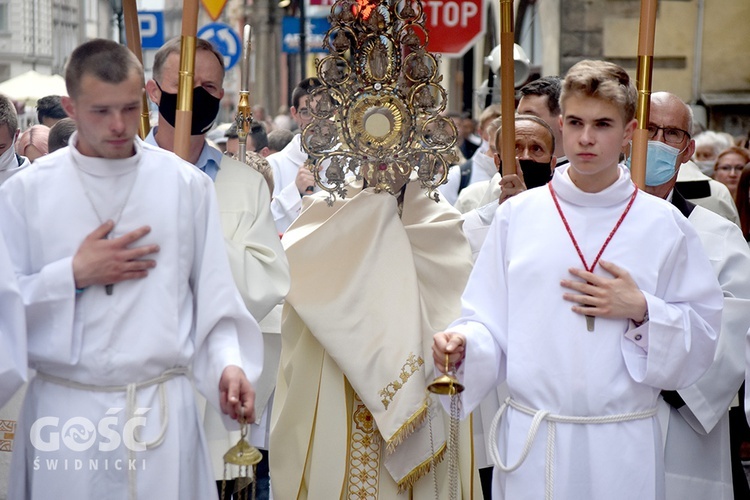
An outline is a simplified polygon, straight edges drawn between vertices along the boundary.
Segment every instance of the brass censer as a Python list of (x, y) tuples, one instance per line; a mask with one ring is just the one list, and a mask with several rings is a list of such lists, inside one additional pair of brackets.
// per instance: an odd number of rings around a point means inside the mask
[[(256, 493), (256, 466), (262, 459), (262, 455), (258, 449), (250, 445), (247, 440), (248, 424), (243, 410), (239, 419), (241, 436), (238, 443), (228, 450), (223, 457), (224, 463), (224, 476), (221, 486), (221, 499), (225, 498), (227, 482), (232, 479), (229, 472), (230, 466), (237, 466), (239, 471), (235, 479), (235, 488), (236, 494), (234, 498), (241, 500), (255, 499)], [(248, 498), (248, 486), (250, 486), (250, 495)]]

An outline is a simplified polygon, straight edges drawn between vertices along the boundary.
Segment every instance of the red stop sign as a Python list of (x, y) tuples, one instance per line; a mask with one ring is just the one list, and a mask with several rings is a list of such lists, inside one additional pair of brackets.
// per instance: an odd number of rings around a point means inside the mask
[(422, 0), (425, 17), (425, 26), (429, 34), (429, 42), (427, 48), (429, 52), (438, 53), (450, 56), (461, 56), (471, 48), (479, 37), (485, 33), (485, 12), (483, 0)]

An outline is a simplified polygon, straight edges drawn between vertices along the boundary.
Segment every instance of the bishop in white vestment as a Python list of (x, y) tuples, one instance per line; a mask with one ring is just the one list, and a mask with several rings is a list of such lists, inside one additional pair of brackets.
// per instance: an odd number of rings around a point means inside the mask
[[(426, 389), (433, 376), (430, 338), (459, 312), (459, 295), (471, 266), (469, 248), (461, 232), (459, 215), (444, 201), (431, 201), (415, 179), (405, 186), (402, 205), (393, 195), (352, 184), (347, 185), (347, 197), (329, 206), (322, 195), (305, 197), (306, 208), (283, 237), (293, 282), (283, 313), (281, 359), (272, 414), (270, 441), (270, 473), (275, 498), (312, 500), (348, 498), (387, 499), (435, 499), (438, 487), (440, 500), (450, 498), (446, 447), (449, 419)], [(466, 422), (461, 428), (458, 464), (459, 499), (480, 499), (480, 485), (473, 459), (470, 425)]]

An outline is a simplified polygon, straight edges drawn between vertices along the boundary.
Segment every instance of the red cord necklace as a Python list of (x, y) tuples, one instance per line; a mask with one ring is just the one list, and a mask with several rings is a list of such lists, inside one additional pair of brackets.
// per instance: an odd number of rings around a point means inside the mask
[[(634, 202), (638, 192), (638, 187), (634, 185), (634, 191), (627, 205), (618, 220), (601, 247), (592, 264), (588, 266), (587, 262), (570, 226), (563, 212), (556, 195), (551, 182), (546, 185), (548, 185), (551, 196), (556, 208), (573, 244), (584, 267), (589, 272), (593, 272), (600, 259), (601, 256), (629, 212)], [(594, 330), (594, 317), (586, 315), (587, 324), (587, 328), (590, 332)]]

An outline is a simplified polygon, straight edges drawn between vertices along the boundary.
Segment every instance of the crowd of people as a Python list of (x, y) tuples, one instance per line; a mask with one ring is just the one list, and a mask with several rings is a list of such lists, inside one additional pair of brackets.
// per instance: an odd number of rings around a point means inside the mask
[[(224, 57), (207, 41), (196, 39), (192, 129), (186, 159), (174, 155), (180, 39), (169, 40), (154, 55), (153, 77), (143, 85), (143, 67), (125, 46), (97, 38), (74, 49), (66, 68), (67, 96), (49, 96), (37, 101), (37, 124), (21, 131), (14, 102), (0, 94), (0, 355), (0, 420), (13, 423), (12, 455), (0, 451), (8, 499), (75, 498), (233, 498), (249, 489), (241, 470), (225, 465), (224, 454), (240, 437), (239, 420), (250, 423), (249, 441), (264, 455), (254, 477), (257, 498), (449, 498), (480, 499), (750, 499), (742, 464), (750, 439), (744, 402), (747, 339), (750, 334), (750, 156), (746, 139), (700, 129), (687, 103), (664, 90), (651, 93), (645, 189), (631, 181), (629, 156), (636, 125), (636, 90), (626, 71), (613, 63), (585, 59), (561, 77), (547, 76), (526, 84), (518, 92), (513, 173), (503, 175), (500, 106), (490, 104), (477, 118), (454, 113), (459, 161), (449, 169), (436, 204), (414, 178), (396, 197), (351, 178), (346, 198), (330, 202), (320, 190), (299, 133), (314, 121), (315, 93), (326, 83), (306, 77), (293, 91), (289, 110), (273, 118), (256, 105), (242, 159), (237, 124), (214, 124), (224, 92)], [(451, 398), (426, 396), (427, 383), (448, 370), (462, 383), (459, 440), (450, 441)], [(155, 123), (144, 140), (137, 137), (143, 91), (156, 108)], [(458, 486), (447, 471), (455, 466)]]

